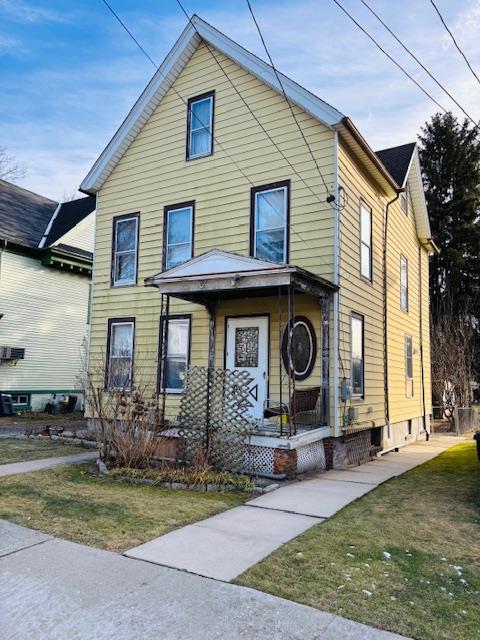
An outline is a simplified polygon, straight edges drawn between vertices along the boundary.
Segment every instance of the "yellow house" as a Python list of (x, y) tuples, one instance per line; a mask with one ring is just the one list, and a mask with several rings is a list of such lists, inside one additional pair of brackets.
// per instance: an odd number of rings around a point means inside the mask
[(283, 451), (299, 470), (356, 463), (379, 451), (399, 446), (428, 433), (431, 408), (429, 342), (428, 255), (434, 250), (424, 198), (418, 153), (415, 143), (375, 153), (347, 117), (195, 16), (190, 22), (80, 186), (84, 192), (97, 196), (97, 207), (90, 363), (106, 358), (106, 384), (114, 387), (131, 379), (150, 386), (165, 397), (166, 416), (174, 422), (184, 395), (185, 371), (188, 366), (248, 372), (249, 414), (256, 429), (252, 441), (265, 460), (265, 474), (279, 473)]

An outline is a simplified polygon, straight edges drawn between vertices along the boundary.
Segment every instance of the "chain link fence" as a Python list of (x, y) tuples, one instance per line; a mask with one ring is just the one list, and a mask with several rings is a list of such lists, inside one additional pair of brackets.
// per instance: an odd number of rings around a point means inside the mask
[(439, 405), (432, 408), (433, 412), (432, 429), (432, 433), (454, 433), (461, 435), (480, 429), (480, 406), (476, 405), (469, 407), (453, 407)]

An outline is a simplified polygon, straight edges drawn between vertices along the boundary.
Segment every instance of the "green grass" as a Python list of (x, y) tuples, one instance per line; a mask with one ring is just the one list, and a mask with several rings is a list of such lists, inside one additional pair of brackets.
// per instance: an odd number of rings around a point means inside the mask
[(68, 455), (87, 451), (84, 447), (80, 447), (58, 441), (40, 440), (35, 438), (29, 439), (0, 438), (0, 464), (4, 464), (53, 457)]
[[(473, 442), (457, 445), (431, 461), (385, 484), (348, 506), (325, 523), (318, 525), (284, 546), (264, 561), (240, 576), (238, 583), (347, 617), (360, 622), (422, 640), (472, 640), (480, 637), (480, 466)], [(385, 557), (384, 552), (392, 554), (390, 559)]]
[(14, 413), (14, 415), (0, 418), (0, 427), (6, 427), (17, 424), (23, 424), (35, 426), (35, 425), (40, 424), (65, 423), (66, 426), (81, 426), (85, 424), (86, 420), (81, 412), (76, 412), (64, 414), (63, 413), (55, 414), (47, 414), (43, 412), (21, 412), (19, 413)]
[(13, 522), (83, 544), (118, 551), (127, 549), (174, 529), (216, 514), (242, 503), (245, 498), (235, 494), (201, 493), (190, 491), (168, 490), (138, 485), (127, 485), (122, 482), (110, 482), (102, 476), (94, 476), (88, 472), (88, 465), (77, 465), (33, 473), (10, 476), (0, 480), (0, 517)]

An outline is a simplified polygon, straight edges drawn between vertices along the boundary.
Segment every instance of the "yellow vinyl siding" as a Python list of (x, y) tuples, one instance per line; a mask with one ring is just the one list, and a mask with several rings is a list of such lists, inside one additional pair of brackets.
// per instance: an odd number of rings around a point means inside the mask
[[(345, 189), (345, 205), (340, 212), (340, 262), (339, 365), (339, 376), (340, 384), (343, 377), (350, 381), (350, 364), (351, 356), (350, 325), (351, 313), (355, 312), (364, 316), (364, 363), (365, 377), (364, 384), (365, 394), (363, 400), (352, 400), (347, 403), (358, 408), (358, 426), (379, 426), (385, 423), (384, 404), (383, 341), (383, 224), (385, 195), (344, 145), (340, 141), (339, 148), (339, 185)], [(372, 210), (372, 282), (360, 275), (360, 203), (362, 199)], [(340, 428), (345, 408), (340, 405)]]

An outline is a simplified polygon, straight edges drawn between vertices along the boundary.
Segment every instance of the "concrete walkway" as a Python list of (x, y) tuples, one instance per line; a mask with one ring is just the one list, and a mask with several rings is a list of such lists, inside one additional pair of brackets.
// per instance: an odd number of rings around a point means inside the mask
[(230, 581), (269, 555), (280, 546), (313, 526), (322, 522), (353, 501), (374, 489), (380, 484), (413, 468), (431, 459), (463, 439), (454, 437), (434, 437), (428, 442), (415, 443), (401, 449), (398, 453), (392, 452), (363, 465), (347, 470), (331, 470), (302, 481), (295, 482), (251, 500), (245, 505), (174, 531), (127, 551), (126, 556), (224, 581)]
[(64, 456), (53, 457), (47, 458), (0, 465), (0, 477), (32, 472), (54, 467), (80, 463), (95, 460), (98, 456), (98, 452), (96, 451), (88, 451), (81, 453)]
[(340, 617), (253, 590), (130, 559), (117, 554), (64, 541), (0, 520), (0, 638), (7, 640), (113, 640), (144, 640), (149, 637), (165, 640), (326, 640), (406, 640), (401, 636), (372, 628)]

